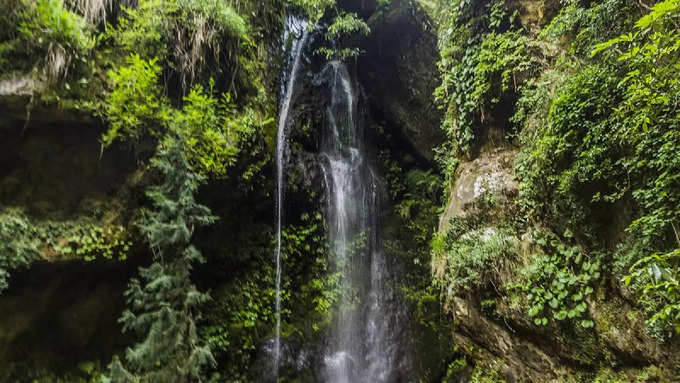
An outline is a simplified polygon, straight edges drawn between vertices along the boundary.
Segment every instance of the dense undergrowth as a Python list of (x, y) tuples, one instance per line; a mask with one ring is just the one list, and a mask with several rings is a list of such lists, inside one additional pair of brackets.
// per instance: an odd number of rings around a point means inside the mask
[[(105, 128), (100, 140), (102, 154), (114, 146), (130, 148), (147, 183), (161, 185), (149, 187), (146, 200), (132, 213), (102, 220), (91, 217), (70, 216), (55, 222), (25, 215), (19, 208), (1, 207), (0, 289), (7, 289), (12, 271), (38, 260), (79, 259), (92, 262), (102, 258), (124, 261), (128, 256), (147, 259), (126, 292), (128, 308), (119, 319), (125, 331), (134, 333), (140, 342), (119, 354), (106, 372), (93, 367), (62, 379), (98, 379), (104, 372), (112, 382), (206, 380), (253, 380), (258, 369), (250, 370), (263, 340), (273, 331), (273, 284), (271, 229), (259, 221), (260, 209), (238, 211), (239, 220), (232, 217), (244, 202), (254, 207), (270, 195), (255, 190), (273, 189), (264, 172), (270, 165), (274, 142), (280, 55), (279, 48), (285, 14), (296, 13), (325, 28), (325, 39), (318, 51), (329, 58), (348, 59), (357, 55), (355, 36), (368, 34), (367, 24), (329, 0), (270, 0), (266, 1), (164, 0), (117, 1), (43, 0), (33, 1), (11, 0), (0, 6), (0, 80), (28, 79), (30, 96), (24, 129), (30, 129), (30, 110), (47, 105), (100, 119)], [(288, 246), (282, 252), (290, 270), (283, 284), (284, 307), (296, 306), (284, 312), (284, 336), (304, 340), (317, 337), (328, 319), (336, 276), (326, 274), (324, 225), (319, 210), (313, 207), (283, 229)], [(235, 210), (225, 213), (217, 223), (199, 199), (218, 200), (208, 184), (230, 183), (228, 197)], [(200, 288), (213, 289), (213, 298), (194, 287), (191, 276), (195, 267), (202, 274)], [(27, 367), (16, 367), (14, 377), (46, 378)], [(220, 246), (218, 229), (234, 233), (233, 246)], [(149, 250), (130, 254), (133, 243), (146, 243)], [(213, 222), (216, 229), (199, 229), (200, 225)], [(201, 247), (207, 256), (203, 258), (195, 246)], [(198, 246), (195, 235), (206, 241)], [(199, 266), (206, 259), (209, 267)]]
[[(451, 298), (471, 292), (492, 298), (479, 304), (501, 307), (494, 315), (521, 322), (527, 317), (536, 325), (554, 329), (558, 322), (567, 323), (574, 335), (597, 325), (590, 307), (615, 288), (646, 318), (646, 333), (671, 348), (680, 328), (678, 281), (678, 218), (680, 142), (678, 99), (680, 3), (674, 0), (645, 4), (620, 0), (598, 2), (566, 1), (547, 15), (531, 18), (521, 3), (497, 1), (481, 2), (456, 1), (439, 3), (442, 83), (435, 96), (447, 113), (442, 127), (450, 138), (438, 155), (449, 180), (455, 181), (460, 160), (487, 148), (494, 135), (504, 134), (506, 147), (518, 146), (513, 172), (519, 188), (518, 197), (487, 195), (466, 207), (463, 217), (455, 217), (433, 243), (435, 283)], [(542, 3), (544, 12), (551, 12), (551, 1)]]
[[(680, 1), (642, 2), (625, 0), (505, 1), (439, 0), (423, 2), (438, 21), (441, 84), (433, 96), (444, 111), (442, 126), (448, 139), (436, 154), (443, 174), (413, 163), (381, 125), (369, 129), (382, 150), (376, 155), (389, 209), (382, 213), (384, 248), (406, 272), (396, 287), (409, 304), (411, 350), (440, 360), (425, 361), (428, 380), (488, 382), (504, 380), (506, 366), (501, 356), (450, 343), (449, 313), (456, 313), (458, 299), (472, 300), (485, 318), (542, 345), (540, 338), (554, 340), (547, 348), (578, 373), (566, 379), (602, 382), (677, 378), (673, 373), (680, 318)], [(18, 206), (0, 206), (0, 293), (12, 286), (11, 273), (36, 261), (123, 262), (133, 258), (145, 265), (127, 286), (127, 308), (119, 322), (137, 342), (111, 359), (48, 378), (65, 381), (189, 381), (254, 381), (272, 366), (257, 357), (272, 335), (274, 298), (271, 155), (275, 147), (280, 38), (286, 13), (299, 13), (320, 27), (314, 57), (352, 62), (361, 53), (357, 44), (371, 32), (364, 20), (329, 0), (218, 1), (214, 0), (7, 0), (0, 7), (0, 81), (29, 81), (26, 129), (30, 129), (31, 111), (47, 105), (95, 119), (101, 126), (100, 153), (123, 147), (135, 162), (148, 197), (129, 197), (131, 213), (84, 216), (63, 212), (46, 217)], [(283, 337), (292, 345), (317, 343), (330, 322), (340, 276), (330, 273), (320, 195), (292, 173), (289, 183), (296, 210), (284, 226)], [(482, 193), (435, 233), (444, 195), (456, 183), (462, 164), (495, 147), (511, 152), (515, 162), (502, 170), (513, 173), (517, 187), (494, 194), (494, 178), (477, 185)], [(666, 360), (636, 360), (633, 370), (626, 372), (608, 337), (618, 312), (602, 314), (611, 296), (625, 308), (626, 323), (644, 323), (644, 334), (635, 339), (672, 349)], [(15, 368), (14, 377), (44, 379), (28, 365)], [(282, 368), (282, 380), (295, 381), (293, 365)], [(543, 7), (537, 16), (527, 7), (535, 2)]]

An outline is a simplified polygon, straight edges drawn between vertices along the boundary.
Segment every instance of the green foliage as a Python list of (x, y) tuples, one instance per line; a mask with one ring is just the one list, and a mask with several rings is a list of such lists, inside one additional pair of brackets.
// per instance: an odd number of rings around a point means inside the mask
[(186, 144), (187, 155), (194, 168), (203, 174), (222, 176), (226, 175), (227, 168), (235, 164), (242, 143), (255, 133), (255, 116), (253, 110), (247, 110), (240, 115), (234, 108), (229, 94), (223, 94), (219, 101), (210, 93), (206, 93), (201, 86), (196, 85), (185, 98), (182, 113), (177, 116), (175, 123), (189, 135)]
[(491, 283), (499, 284), (508, 262), (512, 262), (516, 257), (516, 250), (507, 232), (498, 232), (493, 229), (480, 229), (462, 233), (456, 237), (454, 229), (444, 238), (437, 241), (444, 241), (434, 248), (434, 256), (437, 264), (446, 263), (445, 270), (441, 270), (436, 276), (435, 283), (450, 294), (462, 294), (469, 291), (474, 291), (486, 287)]
[(189, 162), (201, 174), (221, 177), (225, 176), (228, 168), (234, 165), (242, 143), (255, 133), (256, 123), (255, 113), (249, 109), (241, 113), (234, 108), (229, 94), (223, 94), (219, 100), (214, 97), (211, 81), (209, 92), (204, 91), (203, 87), (196, 85), (183, 100), (184, 104), (181, 110), (172, 108), (167, 99), (160, 91), (158, 80), (160, 69), (155, 60), (147, 61), (142, 59), (136, 54), (128, 59), (128, 65), (119, 67), (117, 71), (110, 74), (114, 89), (108, 96), (105, 105), (105, 114), (110, 124), (109, 130), (102, 137), (103, 146), (107, 146), (117, 140), (139, 139), (144, 136), (159, 136), (169, 129), (178, 129), (184, 131), (186, 138), (184, 149)]
[(500, 95), (512, 89), (515, 91), (536, 64), (528, 57), (529, 39), (518, 30), (498, 34), (491, 32), (480, 45), (480, 49), (476, 59), (477, 63), (474, 69), (474, 88), (469, 98), (484, 108), (483, 102), (487, 102), (493, 104), (498, 103)]
[[(624, 220), (621, 229), (625, 228), (629, 239), (616, 250), (616, 264), (620, 270), (633, 266), (629, 280), (641, 296), (641, 303), (651, 315), (650, 324), (658, 328), (677, 326), (677, 317), (662, 314), (666, 307), (673, 307), (674, 301), (661, 294), (645, 270), (664, 269), (657, 262), (668, 262), (679, 245), (677, 224), (680, 220), (680, 161), (680, 133), (677, 128), (680, 118), (676, 106), (679, 91), (680, 56), (677, 0), (657, 3), (653, 10), (636, 23), (633, 31), (593, 47), (592, 59), (599, 59), (601, 63), (587, 68), (564, 84), (552, 106), (546, 125), (527, 135), (527, 145), (520, 154), (516, 169), (520, 185), (520, 202), (528, 216), (550, 224), (557, 233), (569, 228), (579, 240), (607, 252), (607, 244), (599, 239), (611, 234), (612, 221)], [(617, 211), (620, 206), (635, 203), (629, 219)], [(666, 266), (670, 273), (674, 267)]]
[(317, 48), (316, 53), (322, 55), (328, 60), (344, 60), (358, 56), (360, 52), (356, 45), (358, 38), (368, 35), (370, 33), (370, 29), (365, 21), (361, 20), (355, 13), (344, 11), (337, 6), (335, 0), (287, 0), (289, 5), (294, 8), (300, 9), (310, 22), (310, 26), (316, 26), (320, 24), (325, 28), (324, 38), (326, 40), (321, 47)]
[[(440, 231), (431, 242), (432, 270), (435, 285), (447, 293), (447, 298), (466, 293), (477, 293), (491, 288), (500, 293), (514, 278), (513, 270), (516, 266), (520, 250), (517, 229), (515, 203), (503, 194), (499, 195), (486, 191), (463, 207), (463, 214), (453, 217), (444, 226), (440, 226)], [(483, 184), (487, 191), (488, 186)]]
[(580, 56), (584, 56), (590, 53), (589, 51), (593, 45), (611, 39), (632, 26), (635, 16), (639, 14), (638, 8), (633, 6), (632, 2), (625, 0), (609, 0), (586, 3), (575, 0), (569, 0), (560, 12), (541, 32), (542, 37), (553, 40), (562, 37), (568, 37), (570, 44), (570, 53)]
[(336, 0), (289, 0), (290, 4), (295, 7), (301, 8), (312, 23), (313, 24), (317, 24), (325, 14), (328, 9), (336, 5)]
[(215, 70), (219, 70), (221, 59), (226, 60), (237, 51), (241, 43), (248, 40), (249, 25), (227, 2), (212, 0), (192, 0), (188, 1), (168, 0), (141, 0), (136, 8), (124, 8), (124, 14), (118, 26), (111, 34), (114, 40), (125, 52), (140, 54), (142, 58), (148, 60), (156, 58), (163, 63), (169, 62), (178, 73), (183, 89), (189, 89), (208, 66), (215, 65)]
[[(399, 149), (398, 145), (394, 145), (395, 152), (384, 150), (379, 153), (380, 172), (383, 176), (392, 208), (381, 217), (380, 233), (381, 245), (389, 259), (399, 264), (403, 271), (396, 283), (395, 291), (398, 298), (407, 304), (410, 311), (408, 333), (419, 334), (412, 338), (415, 349), (430, 353), (422, 359), (424, 375), (436, 376), (445, 370), (449, 354), (453, 353), (453, 345), (449, 329), (450, 324), (442, 314), (440, 290), (432, 284), (430, 274), (431, 266), (430, 243), (438, 225), (439, 206), (442, 193), (442, 177), (434, 171), (415, 168), (407, 155), (395, 153)], [(390, 147), (392, 137), (385, 135), (382, 139), (387, 143), (384, 147)], [(381, 134), (385, 133), (381, 127), (374, 129)]]
[(215, 0), (191, 0), (182, 5), (194, 13), (214, 18), (214, 24), (219, 28), (218, 32), (239, 39), (246, 39), (248, 32), (248, 26), (246, 22), (232, 7), (224, 2)]
[[(305, 323), (304, 328), (297, 331), (309, 332), (305, 335), (317, 336), (328, 325), (331, 318), (331, 308), (338, 303), (340, 291), (339, 283), (342, 276), (340, 272), (332, 272), (328, 266), (328, 256), (329, 252), (323, 215), (319, 211), (312, 213), (303, 213), (300, 218), (300, 225), (286, 227), (282, 235), (283, 239), (282, 258), (284, 263), (290, 265), (287, 269), (291, 280), (286, 282), (284, 287), (290, 294), (289, 307), (295, 307), (295, 310), (290, 310), (291, 321)], [(297, 311), (305, 314), (295, 313)]]
[(503, 0), (496, 0), (489, 2), (477, 2), (459, 1), (446, 5), (441, 11), (443, 20), (439, 29), (439, 45), (441, 56), (438, 66), (442, 79), (441, 85), (435, 90), (435, 99), (445, 111), (445, 117), (441, 128), (446, 132), (455, 155), (468, 153), (478, 141), (488, 114), (492, 113), (494, 106), (504, 98), (515, 93), (530, 76), (537, 66), (530, 53), (531, 43), (522, 30), (513, 27), (515, 16), (507, 14)]
[(273, 281), (273, 270), (269, 269), (263, 270), (256, 270), (252, 273), (238, 278), (217, 293), (216, 307), (212, 307), (206, 320), (208, 324), (203, 328), (202, 335), (217, 359), (221, 362), (221, 374), (226, 377), (235, 381), (240, 380), (248, 380), (248, 369), (244, 366), (250, 366), (255, 358), (260, 341), (267, 335), (275, 321)]
[(677, 154), (680, 150), (680, 132), (677, 128), (680, 118), (676, 105), (680, 91), (680, 44), (680, 29), (677, 25), (677, 19), (680, 12), (680, 1), (668, 0), (656, 4), (652, 12), (636, 22), (636, 34), (620, 38), (628, 48), (618, 58), (626, 64), (626, 73), (621, 84), (624, 98), (622, 103), (614, 109), (614, 118), (619, 127), (615, 138), (622, 140), (633, 153), (622, 158), (620, 162), (630, 176), (637, 179), (632, 188), (632, 195), (641, 208), (641, 216), (633, 221), (629, 229), (635, 236), (643, 241), (643, 246), (664, 248), (680, 246), (676, 224), (680, 221), (680, 159)]
[(30, 222), (27, 217), (19, 211), (2, 209), (0, 212), (0, 293), (8, 287), (9, 273), (15, 269), (28, 266), (32, 261), (38, 259), (40, 254), (39, 248), (40, 242), (37, 237), (37, 230)]
[(332, 48), (326, 47), (321, 47), (316, 52), (325, 56), (327, 60), (335, 59), (340, 60), (345, 60), (359, 55), (359, 49), (355, 47), (351, 47), (353, 40), (360, 36), (366, 36), (370, 33), (370, 29), (366, 23), (357, 17), (354, 13), (340, 12), (333, 20), (326, 30), (325, 35), (326, 40), (331, 43)]
[(39, 0), (34, 3), (30, 2), (25, 2), (26, 10), (22, 15), (23, 20), (20, 24), (18, 29), (20, 34), (28, 40), (33, 40), (40, 43), (51, 44), (60, 44), (63, 48), (71, 50), (75, 53), (80, 53), (87, 50), (91, 43), (88, 35), (86, 31), (86, 24), (82, 17), (68, 11), (64, 5), (63, 0)]
[(106, 97), (104, 113), (109, 123), (108, 131), (102, 136), (102, 145), (107, 146), (119, 139), (126, 139), (137, 138), (145, 134), (160, 134), (170, 118), (170, 111), (166, 100), (163, 96), (158, 81), (161, 69), (156, 60), (144, 60), (138, 55), (131, 55), (127, 60), (127, 65), (119, 67), (114, 71), (108, 73), (113, 90)]
[(553, 67), (545, 70), (536, 78), (529, 79), (522, 88), (518, 99), (515, 105), (515, 114), (509, 119), (515, 126), (515, 130), (520, 133), (520, 138), (530, 136), (540, 127), (548, 124), (548, 118), (550, 109), (553, 101), (556, 97), (556, 93), (558, 89), (562, 88), (565, 82), (571, 74), (575, 71), (574, 64), (564, 58), (557, 60)]
[(488, 367), (476, 365), (470, 378), (470, 383), (502, 383), (506, 381), (503, 376), (501, 371), (501, 367), (496, 364), (496, 366)]
[(208, 208), (196, 202), (194, 196), (203, 178), (192, 170), (185, 156), (180, 131), (176, 137), (165, 137), (151, 163), (163, 176), (163, 185), (149, 187), (147, 194), (153, 203), (154, 209), (146, 211), (138, 223), (140, 231), (145, 237), (154, 255), (154, 261), (150, 267), (140, 268), (140, 279), (132, 279), (125, 293), (129, 307), (123, 314), (120, 320), (124, 326), (124, 331), (133, 331), (142, 337), (142, 341), (127, 349), (125, 356), (125, 364), (116, 358), (110, 365), (110, 376), (105, 380), (115, 382), (177, 382), (191, 380), (201, 381), (204, 367), (214, 365), (215, 361), (208, 346), (200, 345), (195, 322), (199, 318), (198, 307), (209, 299), (208, 295), (197, 290), (189, 279), (193, 264), (204, 262), (200, 252), (190, 244), (192, 235), (196, 227), (213, 223), (217, 217), (211, 216)]
[(117, 43), (123, 48), (124, 52), (136, 53), (146, 60), (157, 58), (164, 61), (167, 57), (170, 33), (168, 24), (172, 13), (177, 12), (179, 7), (176, 1), (154, 0), (143, 0), (138, 2), (137, 7), (131, 8), (123, 8), (123, 15), (118, 20), (118, 27), (110, 32)]
[[(257, 235), (239, 246), (244, 248), (237, 251), (232, 243), (224, 249), (226, 266), (220, 267), (230, 271), (219, 277), (222, 286), (213, 295), (217, 298), (202, 310), (207, 313), (202, 330), (202, 337), (209, 345), (220, 365), (221, 378), (231, 381), (253, 381), (264, 366), (257, 364), (262, 340), (272, 336), (275, 320), (275, 271), (271, 256), (275, 247), (274, 236)], [(291, 341), (316, 342), (329, 323), (331, 307), (337, 302), (339, 275), (328, 271), (328, 247), (322, 213), (312, 210), (295, 217), (295, 223), (284, 226), (282, 234), (282, 264), (284, 268), (281, 287), (282, 311), (282, 337)], [(247, 265), (233, 267), (234, 257), (229, 252), (251, 252)], [(286, 366), (282, 366), (281, 375), (286, 375)], [(267, 239), (266, 243), (255, 242), (262, 238)]]
[(33, 1), (24, 0), (20, 1), (10, 1), (2, 7), (3, 12), (9, 12), (3, 18), (2, 26), (6, 29), (0, 36), (0, 70), (9, 72), (16, 70), (34, 70), (36, 74), (45, 76), (47, 80), (52, 81), (64, 79), (68, 74), (70, 69), (82, 66), (93, 43), (88, 26), (81, 16), (68, 10), (62, 0), (41, 0)]
[(494, 362), (495, 366), (491, 367), (486, 365), (488, 363), (481, 363), (471, 366), (463, 356), (450, 363), (447, 369), (446, 375), (442, 381), (442, 383), (450, 383), (457, 382), (464, 379), (472, 383), (501, 383), (505, 381), (501, 373), (501, 369), (497, 362)]
[(121, 226), (110, 226), (106, 228), (96, 225), (77, 225), (64, 233), (68, 233), (68, 237), (51, 246), (53, 250), (62, 255), (67, 256), (72, 254), (82, 258), (87, 261), (92, 261), (99, 258), (125, 260), (133, 243), (128, 238), (126, 230)]
[(624, 279), (627, 285), (633, 280), (638, 284), (637, 288), (641, 293), (638, 301), (651, 316), (648, 322), (651, 327), (665, 329), (669, 324), (673, 325), (676, 332), (680, 333), (680, 283), (678, 279), (680, 272), (680, 248), (664, 254), (655, 254), (638, 260), (630, 269), (631, 274)]
[[(589, 67), (568, 81), (551, 106), (548, 124), (539, 127), (535, 133), (530, 132), (532, 139), (520, 153), (517, 160), (516, 173), (520, 183), (520, 204), (528, 216), (541, 219), (556, 225), (566, 225), (566, 227), (554, 227), (559, 232), (567, 228), (580, 235), (591, 235), (598, 223), (588, 218), (598, 202), (614, 201), (611, 197), (595, 199), (595, 195), (586, 193), (604, 183), (616, 184), (625, 180), (621, 175), (615, 161), (619, 147), (616, 142), (606, 142), (611, 135), (611, 125), (608, 118), (617, 100), (613, 95), (618, 81), (614, 73), (599, 67)], [(606, 188), (603, 192), (608, 195), (612, 192)], [(560, 217), (560, 222), (553, 218)]]
[(27, 266), (33, 261), (41, 258), (54, 259), (64, 258), (69, 259), (76, 258), (91, 261), (98, 259), (113, 259), (124, 260), (129, 252), (132, 245), (128, 233), (122, 226), (114, 225), (100, 225), (84, 219), (68, 221), (35, 220), (29, 218), (18, 209), (0, 209), (0, 276), (0, 292), (9, 286), (7, 280), (11, 270)]
[(586, 328), (594, 327), (594, 323), (590, 320), (585, 318), (587, 309), (586, 299), (593, 294), (595, 285), (601, 276), (600, 269), (600, 262), (596, 257), (588, 258), (577, 246), (569, 246), (551, 233), (536, 231), (534, 235), (537, 243), (544, 252), (532, 256), (529, 264), (521, 272), (523, 281), (514, 287), (519, 287), (526, 295), (528, 302), (528, 316), (533, 318), (536, 325), (545, 325), (552, 319), (560, 321), (581, 319), (579, 324)]
[[(430, 170), (424, 171), (416, 169), (407, 171), (402, 181), (404, 186), (403, 194), (400, 195), (401, 201), (395, 206), (399, 215), (400, 215), (408, 229), (412, 234), (412, 240), (418, 243), (425, 244), (430, 240), (434, 227), (434, 223), (429, 218), (437, 215), (437, 208), (435, 204), (441, 194), (441, 178)], [(424, 260), (416, 258), (413, 262), (419, 262)]]

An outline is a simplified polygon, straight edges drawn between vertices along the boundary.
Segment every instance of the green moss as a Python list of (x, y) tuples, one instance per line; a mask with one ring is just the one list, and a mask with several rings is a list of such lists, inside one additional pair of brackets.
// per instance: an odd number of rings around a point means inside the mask
[(51, 81), (61, 80), (68, 74), (81, 66), (93, 44), (89, 28), (83, 17), (69, 10), (62, 0), (16, 1), (12, 0), (3, 5), (3, 11), (7, 12), (0, 20), (0, 25), (4, 29), (0, 37), (0, 71), (7, 73), (14, 71), (33, 71)]
[(51, 260), (64, 259), (82, 259), (88, 261), (99, 259), (115, 259), (124, 260), (130, 251), (132, 243), (128, 239), (128, 233), (123, 227), (114, 225), (104, 226), (84, 220), (68, 221), (33, 220), (26, 216), (20, 209), (0, 209), (0, 276), (0, 292), (8, 286), (9, 273), (13, 270), (22, 267), (28, 267), (30, 263), (42, 258)]

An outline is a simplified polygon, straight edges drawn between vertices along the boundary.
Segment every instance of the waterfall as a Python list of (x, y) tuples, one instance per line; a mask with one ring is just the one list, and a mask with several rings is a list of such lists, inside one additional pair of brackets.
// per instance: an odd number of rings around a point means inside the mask
[(328, 87), (330, 99), (326, 112), (326, 120), (322, 141), (320, 160), (327, 194), (327, 206), (326, 213), (333, 271), (341, 273), (339, 305), (323, 359), (323, 374), (327, 383), (351, 383), (386, 382), (394, 380), (391, 375), (396, 363), (396, 345), (394, 312), (388, 308), (393, 296), (388, 280), (386, 260), (377, 240), (378, 220), (378, 184), (376, 176), (368, 161), (364, 144), (362, 125), (358, 113), (358, 99), (353, 81), (345, 65), (334, 60), (326, 66), (317, 82)]
[(280, 295), (281, 279), (281, 233), (283, 209), (285, 181), (284, 177), (285, 159), (287, 145), (286, 136), (286, 126), (295, 88), (296, 80), (304, 47), (308, 38), (307, 21), (292, 16), (286, 18), (283, 41), (284, 47), (292, 41), (286, 62), (286, 70), (282, 73), (281, 84), (276, 154), (277, 186), (276, 213), (277, 224), (276, 229), (276, 283), (275, 304), (276, 320), (274, 354), (274, 362), (275, 374), (278, 375), (281, 348), (280, 341), (281, 315), (281, 299)]

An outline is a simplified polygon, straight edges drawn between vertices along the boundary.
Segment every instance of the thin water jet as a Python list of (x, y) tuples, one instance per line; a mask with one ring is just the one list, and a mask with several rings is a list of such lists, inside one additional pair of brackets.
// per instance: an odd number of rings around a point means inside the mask
[(277, 221), (276, 232), (276, 269), (275, 304), (276, 320), (274, 352), (274, 362), (275, 374), (278, 381), (278, 374), (281, 348), (280, 341), (281, 315), (281, 295), (280, 291), (281, 279), (281, 233), (283, 212), (285, 155), (287, 145), (286, 136), (286, 126), (293, 97), (302, 54), (309, 35), (306, 21), (290, 15), (286, 20), (283, 41), (284, 46), (292, 41), (291, 48), (288, 52), (286, 64), (288, 70), (283, 72), (281, 82), (280, 100), (276, 155), (277, 182), (276, 217)]

